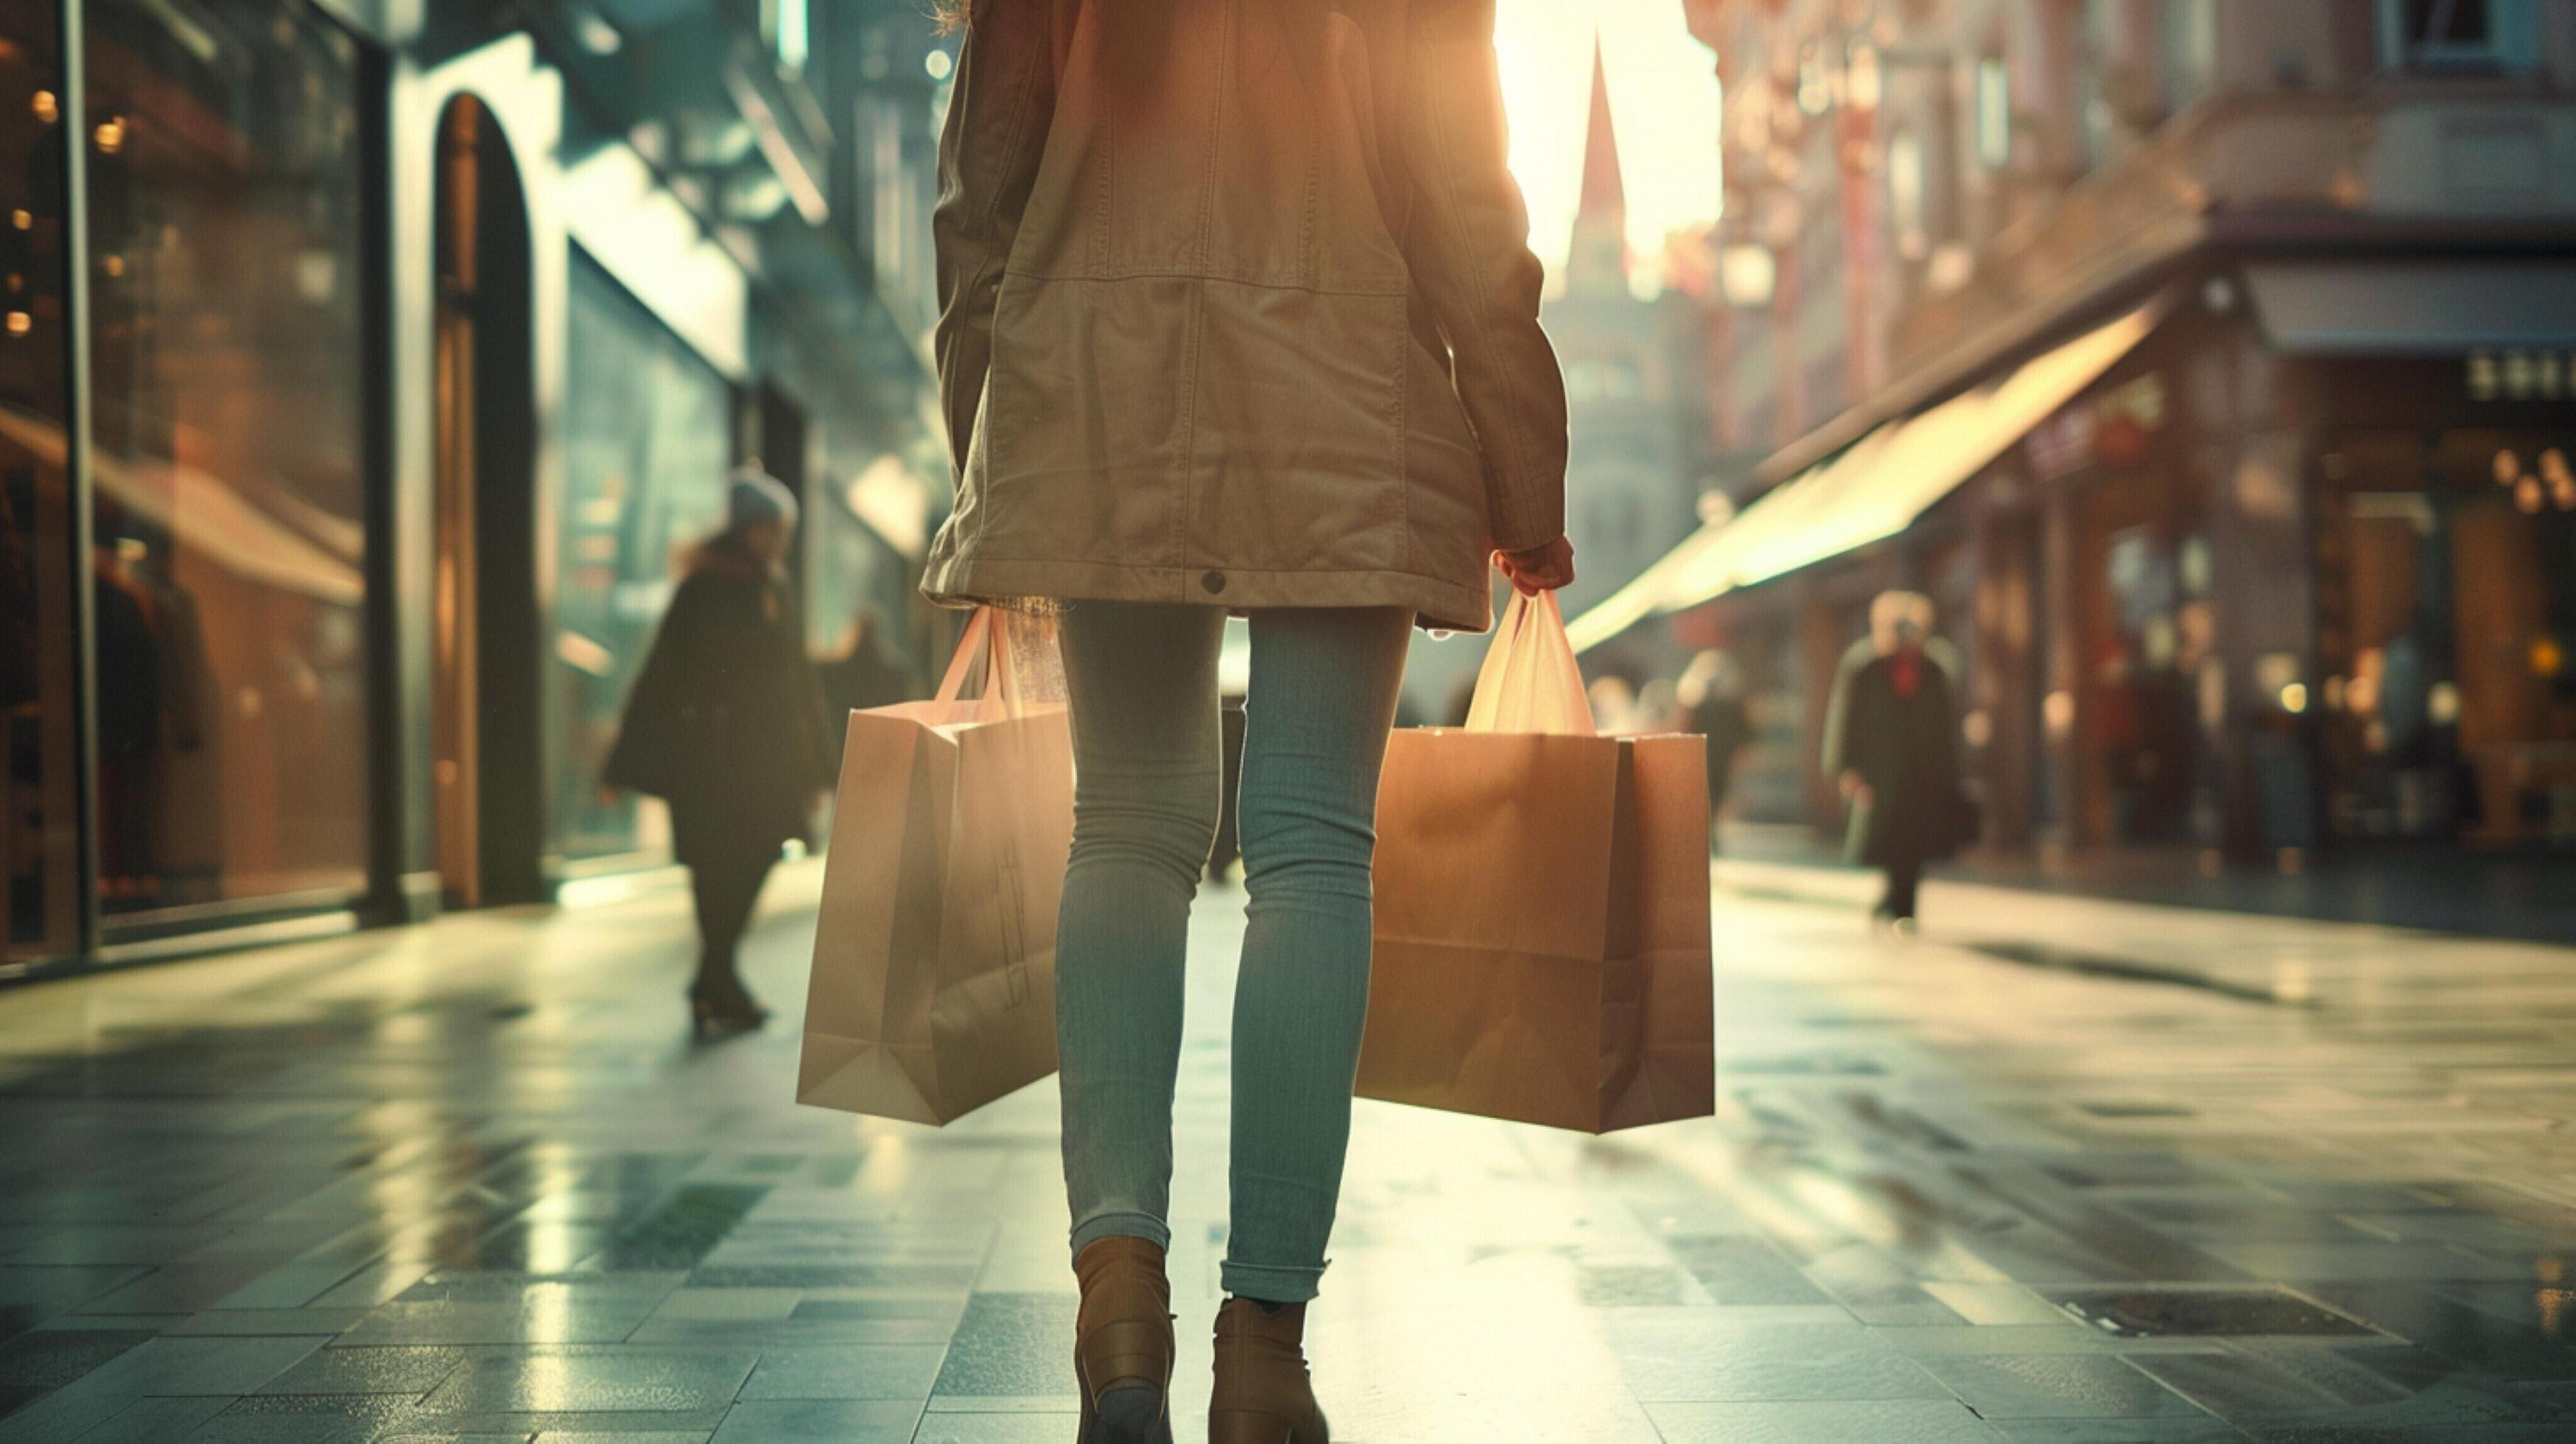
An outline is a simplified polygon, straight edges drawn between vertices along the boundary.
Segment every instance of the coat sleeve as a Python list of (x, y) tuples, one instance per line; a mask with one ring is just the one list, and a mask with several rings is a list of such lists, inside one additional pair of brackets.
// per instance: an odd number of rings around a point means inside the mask
[(1849, 645), (1838, 660), (1821, 734), (1820, 770), (1827, 783), (1836, 782), (1843, 772), (1854, 766), (1849, 756), (1849, 720), (1853, 682), (1875, 654), (1869, 638), (1864, 637)]
[(1507, 130), (1494, 38), (1495, 0), (1422, 0), (1410, 41), (1402, 140), (1415, 197), (1406, 247), (1415, 287), (1430, 307), (1452, 352), (1453, 377), (1483, 455), (1492, 543), (1505, 551), (1540, 546), (1563, 535), (1568, 406), (1557, 358), (1538, 322), (1544, 271), (1529, 247), (1526, 203), (1507, 166)]
[(952, 462), (962, 475), (990, 369), (995, 308), (1007, 262), (1038, 173), (1054, 108), (1053, 6), (1028, 0), (977, 0), (972, 6), (937, 155), (940, 193), (932, 218), (941, 313), (935, 336), (935, 353)]

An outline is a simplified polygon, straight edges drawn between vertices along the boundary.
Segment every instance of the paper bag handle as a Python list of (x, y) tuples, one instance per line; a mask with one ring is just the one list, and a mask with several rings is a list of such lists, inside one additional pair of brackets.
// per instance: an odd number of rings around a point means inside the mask
[(1514, 591), (1480, 670), (1465, 729), (1472, 732), (1534, 733), (1589, 737), (1597, 734), (1585, 689), (1554, 592), (1542, 592), (1533, 597)]
[(1027, 715), (1033, 703), (1061, 699), (1061, 683), (1024, 674), (1023, 646), (1042, 652), (1051, 667), (1054, 650), (1052, 627), (1045, 619), (1018, 617), (989, 606), (975, 608), (934, 698), (941, 703), (961, 702), (970, 680), (981, 667), (982, 685), (975, 703), (977, 721), (1015, 720)]

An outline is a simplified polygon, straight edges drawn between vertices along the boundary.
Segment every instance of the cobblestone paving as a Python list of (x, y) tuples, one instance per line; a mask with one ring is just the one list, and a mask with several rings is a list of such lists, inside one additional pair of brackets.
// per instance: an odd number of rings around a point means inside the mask
[[(2575, 1436), (2576, 951), (1934, 886), (1925, 941), (1872, 942), (1839, 876), (1734, 866), (1721, 871), (1718, 1117), (1598, 1140), (1363, 1103), (1333, 1267), (1311, 1328), (1324, 1399), (1351, 1440), (1842, 1440), (2567, 1439)], [(781, 882), (755, 949), (754, 983), (790, 1015), (762, 1037), (693, 1047), (684, 1028), (685, 914), (674, 894), (569, 914), (509, 914), (0, 992), (0, 1441), (1010, 1441), (1072, 1438), (1071, 1316), (1051, 1084), (937, 1132), (790, 1106), (811, 875)], [(1183, 1439), (1202, 1404), (1224, 1218), (1225, 1014), (1239, 895), (1201, 903), (1175, 1187)]]

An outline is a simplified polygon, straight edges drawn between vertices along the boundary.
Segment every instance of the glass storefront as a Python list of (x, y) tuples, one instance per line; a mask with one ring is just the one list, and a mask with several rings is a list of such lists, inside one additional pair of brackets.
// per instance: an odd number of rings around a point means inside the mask
[(620, 709), (692, 548), (721, 524), (732, 448), (732, 390), (722, 377), (593, 262), (576, 252), (571, 274), (567, 397), (563, 431), (566, 471), (552, 672), (562, 729), (557, 808), (564, 854), (571, 859), (609, 857), (663, 846), (668, 822), (652, 799), (603, 799), (597, 792), (600, 769), (616, 736)]
[[(658, 801), (602, 795), (597, 778), (632, 683), (694, 550), (722, 521), (728, 468), (767, 449), (808, 506), (799, 609), (854, 696), (909, 691), (925, 635), (910, 583), (933, 490), (891, 458), (914, 447), (918, 373), (825, 329), (769, 326), (769, 307), (800, 305), (799, 279), (768, 286), (679, 219), (705, 203), (625, 151), (608, 188), (519, 163), (662, 121), (678, 93), (564, 96), (562, 66), (506, 14), (458, 15), (425, 33), (393, 9), (306, 0), (0, 0), (0, 832), (0, 979), (156, 953), (185, 935), (288, 921), (297, 932), (547, 896), (560, 878), (658, 862), (670, 829)], [(667, 299), (656, 266), (707, 285)], [(451, 94), (449, 60), (490, 50)], [(793, 399), (842, 401), (823, 417)]]
[(2348, 838), (2451, 838), (2505, 845), (2576, 841), (2576, 519), (2576, 433), (2463, 429), (2435, 435), (2394, 431), (2345, 432), (2326, 454), (2317, 539), (2323, 610), (2319, 649), (2327, 668), (2324, 732), (2330, 825)]
[(5, 887), (5, 930), (0, 930), (0, 963), (67, 952), (77, 945), (79, 907), (72, 564), (74, 560), (67, 464), (68, 407), (60, 47), (53, 0), (0, 0), (0, 159), (0, 266), (7, 294), (0, 296), (0, 887)]
[(367, 860), (364, 458), (366, 417), (356, 356), (363, 353), (358, 54), (351, 38), (304, 6), (176, 7), (147, 0), (94, 0), (86, 7), (92, 335), (97, 795), (101, 907), (112, 915), (249, 898), (307, 898), (362, 889)]

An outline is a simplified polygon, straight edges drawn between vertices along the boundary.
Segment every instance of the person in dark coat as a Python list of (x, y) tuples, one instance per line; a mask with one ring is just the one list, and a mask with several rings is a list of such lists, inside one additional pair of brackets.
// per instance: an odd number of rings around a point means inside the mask
[(1704, 737), (1712, 853), (1718, 850), (1724, 813), (1738, 756), (1753, 742), (1750, 712), (1743, 695), (1743, 682), (1739, 669), (1721, 652), (1712, 649), (1695, 658), (1678, 685), (1676, 694), (1683, 710), (1683, 731)]
[(1886, 892), (1874, 915), (1902, 931), (1915, 925), (1918, 886), (1926, 863), (1951, 856), (1962, 843), (1966, 811), (1955, 734), (1954, 688), (1949, 672), (1926, 649), (1931, 611), (1926, 598), (1891, 593), (1872, 608), (1877, 654), (1846, 676), (1836, 707), (1842, 722), (1829, 763), (1853, 809), (1852, 850), (1858, 861), (1886, 871)]
[(843, 654), (818, 669), (822, 692), (828, 708), (826, 738), (839, 736), (850, 712), (884, 707), (916, 700), (924, 694), (917, 672), (885, 643), (883, 618), (872, 606), (856, 613)]
[(603, 771), (604, 786), (659, 795), (670, 805), (676, 858), (690, 869), (703, 951), (689, 995), (694, 1023), (701, 1032), (755, 1028), (768, 1017), (738, 975), (736, 953), (761, 888), (785, 841), (805, 835), (817, 795), (828, 783), (830, 761), (823, 734), (823, 704), (783, 565), (797, 522), (796, 503), (783, 484), (756, 472), (740, 472), (729, 483), (727, 526), (700, 548), (663, 618), (625, 709), (618, 740)]

